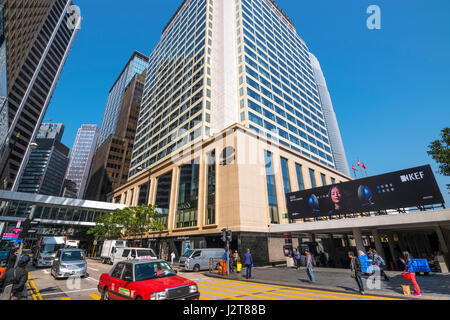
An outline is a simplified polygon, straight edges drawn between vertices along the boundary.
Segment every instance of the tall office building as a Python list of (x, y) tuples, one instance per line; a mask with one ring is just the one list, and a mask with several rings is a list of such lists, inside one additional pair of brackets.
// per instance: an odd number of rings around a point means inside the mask
[(32, 193), (55, 196), (60, 196), (64, 181), (64, 177), (69, 163), (69, 148), (62, 144), (61, 140), (64, 130), (64, 124), (44, 124), (40, 127), (38, 138), (35, 140), (37, 144), (36, 148), (31, 151), (28, 163), (25, 168), (18, 187), (18, 192)]
[(108, 98), (99, 132), (99, 138), (97, 144), (98, 149), (108, 137), (115, 132), (117, 126), (122, 100), (125, 90), (136, 74), (140, 74), (148, 68), (148, 57), (138, 52), (134, 52), (128, 61), (117, 79), (113, 85), (109, 92)]
[(310, 52), (310, 58), (316, 81), (319, 94), (321, 101), (326, 124), (329, 133), (331, 149), (337, 170), (349, 176), (350, 176), (350, 172), (339, 127), (329, 91), (326, 82), (325, 78), (318, 59)]
[[(151, 53), (134, 147), (128, 182), (109, 195), (109, 200), (128, 205), (155, 204), (164, 216), (162, 220), (168, 229), (161, 240), (160, 251), (176, 250), (180, 255), (183, 240), (179, 237), (188, 238), (194, 247), (216, 247), (221, 229), (228, 226), (233, 230), (233, 246), (242, 252), (248, 247), (256, 250), (261, 261), (273, 260), (282, 250), (269, 254), (269, 249), (283, 239), (268, 239), (268, 224), (288, 223), (285, 194), (289, 192), (346, 181), (350, 178), (337, 170), (331, 147), (330, 137), (308, 47), (298, 35), (292, 21), (272, 0), (241, 0), (231, 1), (185, 0), (163, 30), (161, 39)], [(149, 238), (162, 238), (156, 234), (150, 234)]]
[[(89, 125), (83, 124), (81, 128), (78, 131), (70, 156), (70, 163), (65, 178), (75, 183), (77, 191), (76, 198), (82, 199), (84, 196), (88, 180), (90, 170), (95, 151), (96, 144), (98, 136), (98, 125)], [(74, 188), (67, 188), (67, 190)]]
[(120, 106), (119, 113), (118, 122), (114, 132), (100, 146), (95, 153), (89, 178), (86, 194), (86, 199), (91, 200), (106, 201), (107, 194), (127, 182), (137, 124), (142, 98), (146, 72), (144, 71), (140, 74), (136, 74), (125, 89)]
[(8, 123), (9, 128), (6, 138), (7, 147), (0, 162), (1, 167), (0, 182), (1, 188), (12, 189), (17, 189), (19, 172), (24, 169), (30, 150), (29, 145), (36, 139), (38, 131), (75, 38), (80, 25), (81, 19), (71, 0), (4, 0), (4, 27), (6, 39), (6, 55), (8, 98)]
[(7, 81), (6, 58), (6, 40), (4, 26), (4, 8), (3, 3), (4, 2), (0, 1), (0, 159), (2, 158), (5, 150), (5, 142), (8, 130), (8, 117), (7, 94)]

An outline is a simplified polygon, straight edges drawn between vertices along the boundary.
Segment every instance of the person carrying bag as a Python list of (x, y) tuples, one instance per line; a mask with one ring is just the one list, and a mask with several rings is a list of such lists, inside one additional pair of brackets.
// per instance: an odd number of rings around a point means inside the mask
[(404, 252), (403, 255), (403, 259), (400, 259), (401, 261), (405, 266), (405, 270), (402, 275), (404, 279), (410, 280), (414, 288), (414, 292), (413, 295), (416, 296), (421, 296), (421, 293), (420, 288), (416, 280), (414, 267), (413, 266), (413, 262), (408, 252)]

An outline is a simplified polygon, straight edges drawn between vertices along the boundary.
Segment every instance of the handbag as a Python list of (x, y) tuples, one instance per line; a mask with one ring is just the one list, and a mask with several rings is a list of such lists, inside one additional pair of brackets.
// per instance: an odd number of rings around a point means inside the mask
[(402, 274), (403, 278), (409, 280), (413, 279), (412, 278), (411, 274), (408, 272), (407, 271), (406, 267), (405, 270)]
[(351, 278), (356, 278), (356, 272), (357, 271), (353, 270), (351, 272)]

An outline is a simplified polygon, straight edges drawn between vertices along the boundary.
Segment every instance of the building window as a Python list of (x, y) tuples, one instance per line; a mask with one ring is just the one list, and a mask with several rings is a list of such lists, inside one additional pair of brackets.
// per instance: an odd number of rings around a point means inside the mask
[(269, 214), (270, 218), (270, 224), (279, 224), (278, 211), (276, 193), (275, 180), (272, 155), (269, 151), (265, 151), (265, 162), (266, 176), (266, 180), (268, 195)]
[(129, 205), (131, 206), (133, 205), (134, 197), (134, 187), (131, 191), (130, 200)]
[(302, 166), (300, 164), (296, 164), (296, 170), (298, 185), (299, 191), (303, 190), (304, 188), (303, 179), (302, 170)]
[(160, 222), (161, 222), (167, 227), (168, 222), (168, 218), (170, 203), (171, 186), (172, 180), (172, 171), (171, 171), (161, 176), (157, 179), (157, 188), (155, 204), (157, 206), (156, 211), (165, 216), (160, 218)]
[(120, 204), (121, 197), (119, 196), (118, 196), (114, 198), (114, 203), (119, 204)]
[(123, 203), (126, 204), (127, 202), (127, 193), (126, 191), (123, 195)]
[(139, 193), (138, 202), (138, 206), (140, 206), (144, 204), (147, 205), (148, 203), (149, 197), (150, 181), (139, 186)]
[(326, 186), (326, 179), (325, 175), (321, 173), (321, 176), (322, 186)]
[(207, 155), (207, 184), (208, 182), (207, 191), (207, 208), (206, 221), (206, 225), (212, 225), (216, 223), (215, 219), (216, 209), (215, 203), (216, 181), (216, 159), (215, 150), (208, 154)]
[(315, 188), (316, 187), (315, 174), (314, 170), (310, 169), (309, 170), (311, 184), (311, 188)]
[(332, 185), (336, 184), (336, 182), (334, 178), (332, 176), (331, 179), (331, 183)]
[(288, 168), (288, 163), (287, 159), (281, 158), (281, 162), (282, 174), (284, 190), (285, 194), (290, 193), (291, 191)]
[(198, 206), (199, 168), (198, 159), (194, 159), (191, 163), (180, 167), (180, 176), (178, 194), (178, 206), (176, 218), (176, 228), (192, 227), (197, 225)]

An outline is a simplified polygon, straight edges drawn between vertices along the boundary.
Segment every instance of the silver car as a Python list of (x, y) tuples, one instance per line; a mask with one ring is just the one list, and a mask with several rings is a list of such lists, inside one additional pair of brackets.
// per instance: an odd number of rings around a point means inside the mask
[(84, 250), (78, 249), (73, 249), (67, 248), (58, 250), (52, 266), (51, 271), (52, 276), (56, 279), (61, 278), (66, 278), (74, 276), (85, 277), (87, 276), (87, 264), (85, 255)]

